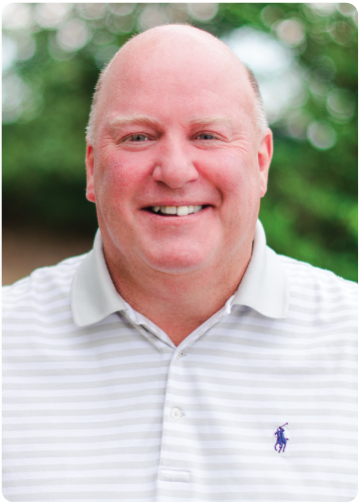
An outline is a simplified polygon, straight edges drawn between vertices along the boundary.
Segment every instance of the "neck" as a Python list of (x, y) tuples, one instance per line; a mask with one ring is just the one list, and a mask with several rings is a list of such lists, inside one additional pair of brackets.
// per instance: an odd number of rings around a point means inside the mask
[(237, 260), (223, 262), (194, 272), (179, 274), (170, 274), (154, 270), (150, 268), (143, 268), (141, 272), (136, 268), (119, 260), (115, 260), (104, 250), (106, 260), (114, 285), (121, 296), (137, 311), (145, 316), (163, 330), (176, 345), (180, 344), (187, 336), (219, 310), (236, 290), (244, 274), (251, 256), (251, 248)]

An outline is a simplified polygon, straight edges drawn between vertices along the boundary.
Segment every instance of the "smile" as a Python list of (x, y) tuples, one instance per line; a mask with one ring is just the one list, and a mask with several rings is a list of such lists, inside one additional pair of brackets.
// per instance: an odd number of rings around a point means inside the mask
[(159, 215), (169, 215), (186, 216), (190, 214), (194, 214), (198, 212), (208, 205), (191, 205), (187, 206), (152, 206), (145, 209)]

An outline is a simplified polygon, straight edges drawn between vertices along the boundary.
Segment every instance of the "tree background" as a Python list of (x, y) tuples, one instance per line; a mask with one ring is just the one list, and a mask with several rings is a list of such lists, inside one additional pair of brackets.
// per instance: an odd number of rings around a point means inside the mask
[[(10, 4), (3, 9), (3, 224), (7, 227), (52, 229), (65, 240), (73, 236), (93, 236), (97, 227), (94, 205), (85, 200), (85, 130), (93, 91), (100, 70), (122, 44), (135, 34), (151, 27), (170, 22), (186, 22), (206, 30), (219, 37), (265, 36), (281, 45), (292, 57), (293, 72), (298, 82), (298, 93), (279, 115), (270, 111), (269, 119), (274, 135), (275, 152), (271, 168), (268, 192), (262, 202), (260, 216), (266, 232), (268, 244), (276, 251), (330, 270), (345, 278), (357, 281), (357, 44), (357, 11), (351, 4), (238, 3), (202, 4), (105, 4)], [(253, 69), (261, 84), (268, 80), (254, 65)]]

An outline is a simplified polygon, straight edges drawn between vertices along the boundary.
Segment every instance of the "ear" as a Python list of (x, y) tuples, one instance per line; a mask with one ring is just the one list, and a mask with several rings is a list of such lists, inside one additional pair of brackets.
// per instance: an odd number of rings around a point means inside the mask
[(86, 191), (86, 198), (91, 202), (95, 203), (94, 180), (94, 149), (92, 145), (87, 140), (86, 155), (85, 161), (86, 165), (87, 182)]
[(268, 174), (273, 153), (273, 137), (271, 129), (267, 129), (263, 135), (262, 139), (259, 145), (258, 152), (258, 162), (260, 178), (260, 192), (262, 197), (266, 194), (267, 188)]

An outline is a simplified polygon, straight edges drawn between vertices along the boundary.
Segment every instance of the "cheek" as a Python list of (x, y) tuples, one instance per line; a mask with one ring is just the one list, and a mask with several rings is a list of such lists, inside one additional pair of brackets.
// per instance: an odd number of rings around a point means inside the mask
[(229, 198), (234, 197), (238, 197), (244, 193), (246, 193), (249, 188), (254, 171), (250, 165), (249, 167), (249, 160), (246, 160), (239, 156), (237, 152), (233, 150), (225, 154), (214, 152), (212, 156), (209, 160), (207, 174), (214, 186), (216, 186), (221, 193), (224, 201)]
[(95, 165), (95, 193), (98, 191), (105, 198), (110, 198), (116, 196), (120, 201), (128, 195), (133, 194), (137, 187), (139, 187), (142, 176), (139, 163), (135, 164), (133, 160), (129, 159), (125, 156), (121, 156), (117, 153), (109, 153), (105, 156), (102, 156)]
[(260, 197), (260, 179), (255, 160), (250, 157), (241, 156), (235, 151), (227, 152), (227, 156), (213, 156), (211, 162), (211, 170), (207, 171), (213, 185), (217, 188), (221, 195), (222, 200), (222, 204), (220, 208), (220, 218), (227, 229), (238, 231), (239, 227), (241, 228), (248, 222), (252, 222), (257, 216), (259, 211)]

